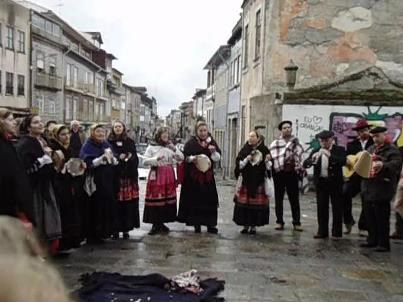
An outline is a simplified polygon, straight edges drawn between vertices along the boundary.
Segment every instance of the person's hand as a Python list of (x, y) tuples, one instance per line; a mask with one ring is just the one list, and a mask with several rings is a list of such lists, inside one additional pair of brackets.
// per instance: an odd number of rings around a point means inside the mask
[(272, 160), (272, 158), (270, 154), (267, 154), (265, 160), (265, 162), (268, 162)]
[(129, 152), (127, 155), (126, 159), (128, 160), (132, 158), (132, 153)]
[(165, 156), (161, 155), (157, 157), (157, 161), (161, 161), (165, 159)]
[(176, 150), (176, 148), (174, 144), (171, 143), (167, 145), (167, 149), (168, 148), (173, 151), (175, 152)]
[(251, 161), (253, 157), (251, 156), (253, 155), (249, 155), (246, 157), (248, 161)]
[(312, 155), (312, 160), (314, 163), (318, 161), (318, 160), (321, 155), (321, 153), (320, 152), (316, 152), (316, 153)]
[(119, 159), (122, 160), (124, 160), (126, 157), (126, 155), (122, 153), (122, 154), (119, 155)]
[(216, 152), (216, 147), (212, 145), (209, 145), (208, 148), (212, 154), (213, 153)]
[(45, 154), (51, 156), (51, 155), (53, 151), (51, 148), (46, 146), (46, 147), (43, 148)]
[(319, 152), (322, 156), (323, 155), (330, 157), (330, 151), (326, 149), (322, 148), (321, 148)]
[(383, 162), (381, 161), (375, 161), (373, 165), (374, 172), (377, 173), (381, 171), (383, 167)]

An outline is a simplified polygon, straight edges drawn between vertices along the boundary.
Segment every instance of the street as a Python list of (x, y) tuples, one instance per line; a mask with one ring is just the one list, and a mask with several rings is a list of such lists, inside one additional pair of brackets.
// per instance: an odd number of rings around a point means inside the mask
[[(142, 225), (140, 229), (132, 232), (130, 240), (109, 241), (102, 246), (85, 246), (73, 253), (67, 258), (55, 260), (66, 282), (71, 289), (77, 289), (79, 275), (96, 271), (117, 272), (123, 274), (139, 274), (160, 273), (169, 277), (191, 269), (198, 270), (202, 278), (215, 277), (226, 281), (225, 291), (220, 294), (230, 302), (252, 301), (403, 301), (403, 242), (393, 242), (391, 253), (379, 254), (357, 247), (364, 240), (357, 235), (357, 229), (340, 241), (325, 240), (317, 241), (312, 237), (316, 230), (316, 207), (313, 193), (303, 196), (301, 202), (303, 233), (294, 233), (290, 224), (291, 220), (288, 201), (285, 201), (286, 227), (284, 232), (275, 231), (274, 202), (271, 203), (270, 225), (259, 229), (256, 236), (240, 235), (240, 228), (232, 223), (232, 196), (234, 188), (231, 182), (219, 182), (218, 187), (221, 205), (219, 212), (219, 236), (211, 235), (204, 232), (200, 235), (193, 234), (193, 229), (179, 224), (171, 224), (171, 233), (167, 236), (148, 236), (149, 225)], [(141, 182), (142, 201), (140, 207), (142, 211), (145, 187), (145, 183)], [(353, 210), (358, 218), (358, 200)]]

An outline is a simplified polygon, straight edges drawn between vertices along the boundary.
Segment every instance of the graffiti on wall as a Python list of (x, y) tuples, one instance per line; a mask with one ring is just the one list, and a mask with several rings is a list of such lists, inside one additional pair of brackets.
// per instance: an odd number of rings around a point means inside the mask
[(374, 112), (370, 107), (366, 107), (368, 111), (361, 114), (344, 112), (345, 113), (331, 113), (330, 118), (330, 124), (329, 128), (335, 133), (338, 145), (346, 146), (348, 142), (356, 138), (358, 134), (353, 129), (356, 123), (360, 119), (366, 119), (370, 125), (377, 126), (384, 126), (388, 128), (388, 134), (392, 141), (399, 146), (403, 146), (403, 112), (397, 112), (393, 114), (382, 113), (382, 107), (378, 107)]

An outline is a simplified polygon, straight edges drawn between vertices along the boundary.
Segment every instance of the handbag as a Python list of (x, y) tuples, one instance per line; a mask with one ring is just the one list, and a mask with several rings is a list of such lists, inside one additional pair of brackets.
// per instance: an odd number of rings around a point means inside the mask
[(275, 198), (275, 191), (273, 179), (272, 177), (267, 177), (266, 175), (264, 185), (266, 196), (270, 199)]

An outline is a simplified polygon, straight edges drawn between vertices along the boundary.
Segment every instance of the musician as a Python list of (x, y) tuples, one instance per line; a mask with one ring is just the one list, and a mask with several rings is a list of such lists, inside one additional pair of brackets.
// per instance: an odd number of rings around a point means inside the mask
[(154, 138), (154, 142), (147, 147), (144, 156), (144, 165), (151, 167), (147, 183), (143, 221), (152, 224), (152, 228), (148, 235), (154, 235), (160, 233), (167, 233), (171, 230), (164, 223), (175, 222), (177, 215), (177, 200), (176, 187), (177, 183), (174, 168), (177, 162), (183, 161), (184, 157), (181, 151), (173, 145), (169, 138), (170, 136), (169, 129), (165, 127), (161, 127), (157, 131)]
[(275, 230), (284, 230), (283, 209), (283, 203), (285, 192), (287, 193), (291, 208), (294, 230), (297, 231), (302, 231), (300, 219), (299, 185), (299, 176), (302, 171), (302, 159), (303, 149), (297, 138), (292, 135), (292, 121), (282, 121), (277, 128), (282, 132), (280, 138), (272, 142), (269, 148), (273, 164), (275, 192), (275, 209), (277, 220)]
[(323, 239), (328, 237), (329, 211), (329, 201), (331, 202), (333, 218), (332, 221), (332, 238), (335, 240), (342, 238), (342, 195), (343, 177), (342, 168), (346, 162), (346, 153), (344, 148), (334, 144), (334, 132), (324, 130), (317, 135), (317, 138), (320, 142), (320, 149), (315, 149), (304, 163), (304, 168), (310, 168), (313, 164), (314, 168), (314, 180), (316, 192), (317, 206), (318, 231), (314, 238), (317, 239)]
[[(217, 224), (218, 204), (218, 195), (214, 175), (213, 162), (219, 162), (221, 157), (221, 151), (215, 141), (210, 135), (206, 121), (200, 121), (196, 123), (195, 132), (195, 136), (191, 137), (184, 147), (184, 154), (186, 158), (185, 173), (184, 180), (181, 189), (180, 202), (178, 216), (178, 221), (190, 226), (194, 226), (195, 233), (201, 233), (201, 225), (206, 226), (209, 233), (218, 234)], [(197, 168), (198, 159), (202, 155), (208, 157), (211, 164), (208, 170), (204, 172)]]
[[(352, 199), (361, 192), (361, 178), (358, 174), (354, 173), (345, 183), (343, 187), (343, 193), (344, 201), (343, 214), (344, 222), (346, 229), (345, 234), (350, 234), (352, 228), (355, 223), (352, 213)], [(347, 143), (347, 155), (355, 155), (360, 152), (367, 149), (373, 145), (373, 140), (369, 132), (370, 126), (365, 119), (361, 119), (356, 123), (356, 126), (352, 129), (357, 132), (358, 136), (354, 141)], [(364, 235), (367, 229), (363, 211), (362, 209), (361, 211), (358, 224), (359, 233), (362, 237)], [(347, 161), (347, 165), (349, 164)]]
[(372, 137), (374, 141), (374, 145), (367, 150), (372, 155), (372, 169), (369, 179), (363, 179), (362, 184), (362, 194), (364, 205), (364, 213), (368, 228), (368, 232), (367, 243), (360, 245), (365, 248), (376, 247), (377, 252), (386, 252), (390, 251), (389, 231), (390, 227), (390, 221), (391, 201), (396, 191), (397, 184), (402, 166), (402, 161), (400, 153), (397, 147), (392, 144), (389, 138), (386, 134), (388, 128), (382, 127), (376, 127), (370, 131)]
[(61, 235), (61, 222), (59, 208), (55, 196), (53, 185), (53, 180), (55, 173), (51, 156), (52, 151), (48, 146), (46, 142), (42, 137), (44, 130), (44, 125), (39, 115), (31, 114), (24, 119), (20, 126), (20, 133), (23, 135), (18, 142), (16, 147), (30, 181), (31, 187), (33, 191), (33, 203), (36, 226), (36, 230), (41, 240), (45, 243), (49, 244), (50, 253), (56, 253)]
[[(400, 214), (396, 212), (396, 214), (395, 231), (391, 234), (390, 238), (396, 240), (403, 240), (403, 218)], [(399, 192), (403, 192), (403, 168), (400, 175), (399, 188), (402, 190)], [(403, 197), (402, 193), (401, 193), (396, 194), (397, 203), (400, 204), (403, 202)], [(403, 162), (403, 147), (399, 147), (399, 149)]]

